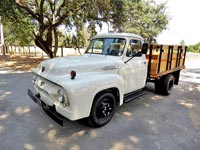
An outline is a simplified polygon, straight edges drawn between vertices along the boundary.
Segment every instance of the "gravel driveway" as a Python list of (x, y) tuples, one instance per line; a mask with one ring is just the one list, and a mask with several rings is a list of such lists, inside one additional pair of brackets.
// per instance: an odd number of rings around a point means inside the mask
[(59, 126), (44, 113), (42, 109), (35, 104), (27, 95), (27, 88), (33, 89), (31, 82), (31, 73), (27, 72), (15, 72), (10, 73), (5, 67), (0, 67), (0, 149), (3, 150), (73, 150), (160, 150), (200, 150), (200, 65), (199, 61), (194, 62), (192, 62), (185, 64), (189, 67), (181, 72), (180, 84), (176, 86), (173, 92), (170, 96), (163, 96), (153, 93), (153, 88), (151, 84), (146, 85), (149, 90), (147, 94), (118, 108), (116, 114), (109, 124), (101, 128), (95, 129), (90, 128), (77, 121), (73, 122), (67, 120), (64, 127)]

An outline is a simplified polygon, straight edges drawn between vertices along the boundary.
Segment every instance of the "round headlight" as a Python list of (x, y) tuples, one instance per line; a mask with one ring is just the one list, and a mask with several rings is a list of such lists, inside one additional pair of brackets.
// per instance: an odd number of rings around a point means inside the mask
[(62, 103), (66, 102), (65, 101), (65, 93), (63, 89), (59, 89), (57, 93), (57, 97), (59, 102)]

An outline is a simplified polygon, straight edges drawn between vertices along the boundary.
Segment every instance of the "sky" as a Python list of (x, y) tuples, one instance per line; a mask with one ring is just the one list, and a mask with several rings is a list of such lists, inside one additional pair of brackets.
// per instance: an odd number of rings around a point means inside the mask
[(154, 0), (159, 3), (162, 2), (167, 2), (167, 12), (169, 19), (170, 17), (169, 23), (167, 27), (167, 30), (163, 31), (158, 37), (157, 41), (159, 42), (157, 43), (168, 44), (180, 44), (181, 40), (185, 40), (186, 45), (192, 45), (196, 44), (200, 42), (200, 1), (198, 0)]
[[(162, 2), (167, 2), (167, 15), (169, 19), (169, 24), (167, 25), (167, 29), (162, 32), (162, 33), (158, 35), (157, 40), (158, 44), (170, 44), (168, 45), (175, 44), (180, 44), (181, 41), (184, 40), (186, 45), (192, 45), (196, 44), (200, 42), (200, 0), (155, 0), (158, 4)], [(103, 30), (99, 33), (103, 33), (107, 32), (107, 28), (105, 24), (103, 28), (106, 30)]]

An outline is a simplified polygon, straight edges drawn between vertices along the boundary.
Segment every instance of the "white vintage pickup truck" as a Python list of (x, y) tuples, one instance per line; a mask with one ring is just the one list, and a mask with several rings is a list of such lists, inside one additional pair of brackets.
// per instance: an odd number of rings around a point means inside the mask
[(100, 127), (106, 124), (110, 121), (114, 114), (117, 106), (120, 106), (124, 103), (134, 99), (144, 94), (144, 88), (147, 82), (155, 82), (155, 91), (161, 94), (169, 95), (172, 91), (174, 84), (178, 84), (179, 78), (180, 70), (184, 68), (185, 56), (187, 47), (168, 45), (152, 45), (144, 44), (143, 38), (135, 34), (121, 33), (107, 33), (109, 34), (96, 35), (91, 41), (83, 56), (71, 56), (43, 61), (33, 72), (32, 82), (35, 89), (35, 94), (29, 88), (28, 94), (34, 102), (38, 103), (50, 116), (60, 124), (63, 125), (64, 118), (68, 118), (70, 120), (76, 120), (85, 118), (92, 127)]

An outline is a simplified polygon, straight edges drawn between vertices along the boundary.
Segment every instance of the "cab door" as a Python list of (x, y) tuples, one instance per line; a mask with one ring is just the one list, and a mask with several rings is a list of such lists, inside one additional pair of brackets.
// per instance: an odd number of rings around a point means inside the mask
[(131, 39), (127, 48), (126, 54), (124, 58), (125, 62), (126, 62), (124, 65), (124, 82), (125, 94), (141, 89), (145, 86), (146, 82), (147, 72), (147, 67), (145, 55), (142, 55), (141, 50), (142, 46), (142, 42), (140, 40), (132, 39)]

